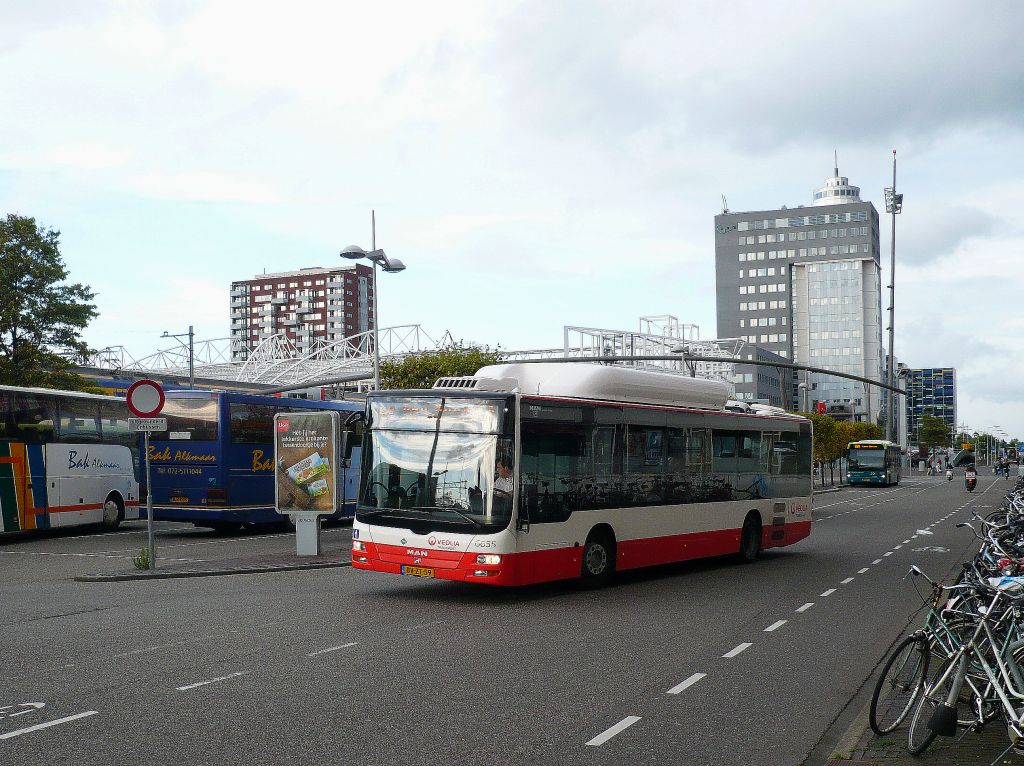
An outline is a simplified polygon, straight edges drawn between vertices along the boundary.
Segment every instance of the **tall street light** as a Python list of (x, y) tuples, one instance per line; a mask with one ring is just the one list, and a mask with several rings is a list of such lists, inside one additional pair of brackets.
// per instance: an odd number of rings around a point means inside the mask
[[(188, 333), (171, 334), (166, 331), (159, 337), (164, 338), (175, 338), (183, 347), (187, 348), (189, 355), (189, 388), (194, 390), (194, 335), (193, 326), (189, 324)], [(188, 336), (188, 342), (187, 346), (179, 339)]]
[(394, 258), (388, 258), (382, 249), (377, 249), (375, 243), (375, 211), (371, 211), (371, 251), (368, 252), (358, 245), (350, 245), (340, 252), (340, 257), (352, 260), (369, 259), (373, 264), (372, 288), (373, 292), (372, 312), (374, 328), (373, 338), (374, 356), (374, 389), (380, 389), (380, 383), (379, 326), (377, 304), (377, 268), (378, 264), (387, 273), (399, 273), (407, 268), (401, 260)]
[[(902, 212), (903, 193), (896, 193), (896, 150), (893, 149), (893, 176), (892, 187), (884, 189), (886, 210), (891, 216), (891, 264), (889, 289), (890, 295), (888, 338), (889, 351), (888, 358), (887, 383), (891, 388), (894, 378), (894, 293), (895, 271), (895, 247), (896, 215)], [(898, 440), (898, 434), (894, 434), (895, 420), (893, 412), (895, 401), (895, 396), (891, 389), (886, 391), (887, 401), (886, 414), (887, 438), (894, 441)]]

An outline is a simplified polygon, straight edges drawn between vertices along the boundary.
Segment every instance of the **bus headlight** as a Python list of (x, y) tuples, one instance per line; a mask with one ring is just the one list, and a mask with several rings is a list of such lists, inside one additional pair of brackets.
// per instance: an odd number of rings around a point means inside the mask
[(476, 564), (484, 564), (495, 565), (501, 563), (501, 555), (497, 554), (478, 554), (476, 558)]
[(366, 547), (364, 542), (357, 540), (353, 540), (353, 550), (355, 551), (362, 552), (366, 551)]

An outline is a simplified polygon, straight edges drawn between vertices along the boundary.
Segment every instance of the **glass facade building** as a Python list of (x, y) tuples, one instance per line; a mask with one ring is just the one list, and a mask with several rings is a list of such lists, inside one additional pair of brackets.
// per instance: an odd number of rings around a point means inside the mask
[(922, 368), (907, 370), (907, 428), (911, 445), (917, 445), (922, 415), (930, 415), (942, 418), (952, 430), (957, 425), (957, 388), (955, 368)]

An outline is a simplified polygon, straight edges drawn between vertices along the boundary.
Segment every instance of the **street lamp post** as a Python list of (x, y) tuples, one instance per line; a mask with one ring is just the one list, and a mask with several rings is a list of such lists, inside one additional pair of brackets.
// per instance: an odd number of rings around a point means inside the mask
[(372, 287), (373, 293), (372, 310), (374, 330), (373, 336), (374, 358), (374, 373), (373, 380), (375, 389), (380, 389), (379, 323), (378, 319), (377, 278), (377, 269), (378, 263), (386, 273), (398, 273), (406, 268), (401, 260), (394, 258), (388, 258), (383, 250), (377, 250), (375, 243), (375, 211), (371, 211), (371, 251), (368, 252), (358, 245), (351, 245), (342, 250), (340, 256), (347, 259), (354, 260), (367, 259), (371, 261), (373, 265)]
[[(893, 176), (892, 187), (884, 190), (886, 206), (886, 211), (891, 214), (891, 257), (890, 282), (888, 286), (890, 294), (888, 337), (888, 358), (887, 383), (892, 387), (894, 378), (894, 305), (895, 261), (895, 243), (896, 215), (902, 212), (903, 194), (896, 192), (896, 150), (893, 149)], [(895, 425), (895, 419), (893, 415), (893, 406), (895, 402), (895, 396), (891, 390), (887, 390), (886, 425), (887, 437), (892, 440), (896, 441), (893, 429)]]
[[(182, 346), (187, 348), (189, 355), (189, 388), (194, 390), (194, 329), (192, 325), (189, 325), (187, 333), (170, 334), (166, 331), (159, 337), (166, 338), (173, 338), (179, 342)], [(188, 342), (187, 346), (179, 339), (188, 336)]]

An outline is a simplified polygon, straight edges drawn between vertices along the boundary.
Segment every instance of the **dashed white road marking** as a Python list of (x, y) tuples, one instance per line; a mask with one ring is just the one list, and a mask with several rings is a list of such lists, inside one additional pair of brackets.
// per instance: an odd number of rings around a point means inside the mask
[(724, 658), (733, 658), (735, 657), (753, 645), (753, 644), (749, 642), (745, 642), (740, 644), (722, 656)]
[[(902, 548), (903, 547), (902, 543), (901, 545), (898, 545), (894, 546), (893, 551), (898, 550)], [(904, 541), (905, 544), (910, 542), (908, 541)]]
[(881, 563), (882, 559), (877, 559), (872, 562), (872, 565), (876, 565)]
[(324, 649), (312, 652), (307, 654), (308, 657), (313, 657), (332, 652), (351, 647), (357, 645), (357, 642), (352, 642)]
[(848, 584), (854, 580), (854, 577), (849, 577), (839, 582), (843, 585)]
[(836, 592), (836, 588), (831, 588), (820, 594), (821, 597), (826, 597), (832, 594), (832, 593)]
[(869, 571), (869, 567), (865, 567), (859, 570), (858, 569), (858, 574), (863, 574)]
[(600, 746), (642, 719), (638, 716), (627, 716), (616, 724), (587, 742), (585, 744), (589, 746)]
[(811, 608), (814, 604), (814, 602), (807, 602), (800, 607), (795, 610), (796, 612), (801, 613), (806, 611)]
[(96, 714), (100, 711), (88, 711), (32, 726), (21, 729), (5, 733), (0, 735), (0, 740), (10, 739), (19, 736), (32, 732), (88, 717)]
[(190, 684), (184, 686), (176, 687), (176, 690), (181, 691), (186, 691), (203, 686), (227, 680), (246, 674), (247, 671), (240, 671), (225, 676)]
[(883, 557), (887, 557), (893, 555), (893, 553), (894, 552), (890, 551), (883, 554)]
[[(911, 541), (909, 539), (902, 541), (902, 544), (907, 544)], [(899, 547), (898, 545), (897, 548)]]
[(787, 620), (781, 619), (769, 626), (764, 629), (764, 632), (773, 632), (787, 623)]
[(676, 695), (689, 688), (702, 679), (706, 677), (707, 674), (703, 673), (695, 673), (666, 692), (668, 694)]

